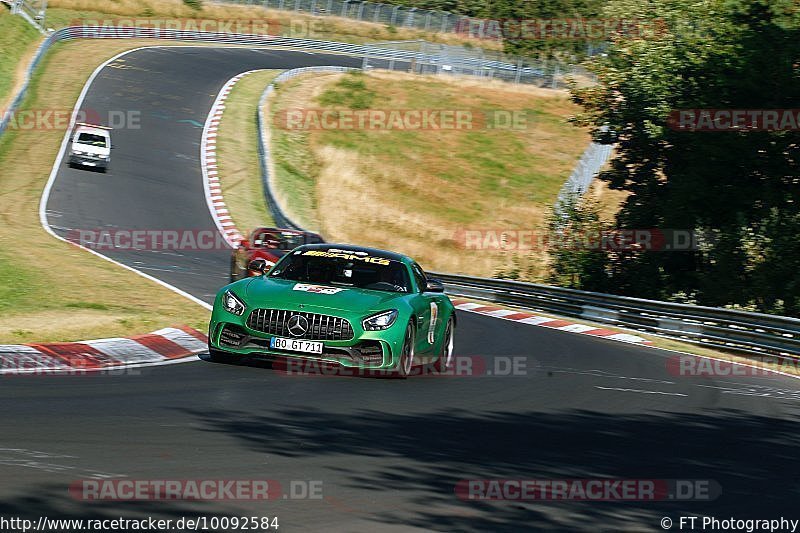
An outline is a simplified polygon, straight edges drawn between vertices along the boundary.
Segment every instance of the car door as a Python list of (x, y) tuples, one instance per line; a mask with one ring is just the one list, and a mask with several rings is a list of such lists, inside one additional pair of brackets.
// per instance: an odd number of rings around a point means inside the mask
[(418, 363), (430, 360), (433, 355), (433, 348), (435, 344), (435, 334), (440, 317), (440, 307), (435, 293), (426, 293), (427, 278), (420, 266), (414, 263), (411, 268), (418, 290), (413, 305), (417, 321), (416, 351)]

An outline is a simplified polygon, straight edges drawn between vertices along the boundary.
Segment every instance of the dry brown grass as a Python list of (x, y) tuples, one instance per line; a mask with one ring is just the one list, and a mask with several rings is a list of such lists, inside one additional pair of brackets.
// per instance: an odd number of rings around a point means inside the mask
[(596, 179), (591, 185), (587, 194), (592, 198), (597, 201), (600, 209), (600, 216), (603, 221), (613, 222), (616, 214), (630, 193), (625, 191), (610, 189), (606, 183)]
[[(427, 78), (397, 73), (373, 72), (365, 78), (377, 101), (374, 107), (397, 109), (421, 108), (534, 110), (536, 120), (523, 130), (465, 132), (445, 131), (398, 132), (384, 131), (273, 131), (279, 191), (293, 215), (331, 240), (362, 244), (397, 250), (414, 256), (429, 269), (488, 276), (514, 271), (528, 279), (542, 279), (548, 259), (542, 251), (466, 250), (461, 236), (464, 229), (516, 230), (544, 230), (545, 220), (556, 194), (589, 141), (587, 133), (565, 123), (565, 118), (577, 111), (564, 92), (470, 79)], [(318, 96), (341, 81), (342, 75), (309, 76), (293, 80), (280, 89), (273, 111), (289, 108), (320, 108)], [(289, 157), (293, 172), (280, 171)]]
[[(62, 341), (145, 333), (166, 326), (184, 323), (200, 329), (207, 325), (208, 313), (205, 309), (154, 283), (77, 248), (56, 240), (44, 231), (38, 220), (39, 200), (64, 134), (62, 130), (10, 131), (0, 139), (0, 315), (0, 343)], [(105, 59), (125, 50), (152, 43), (133, 41), (68, 42), (57, 46), (44, 61), (23, 107), (35, 109), (65, 109), (72, 108), (89, 74)], [(41, 267), (43, 258), (47, 258), (47, 267)]]

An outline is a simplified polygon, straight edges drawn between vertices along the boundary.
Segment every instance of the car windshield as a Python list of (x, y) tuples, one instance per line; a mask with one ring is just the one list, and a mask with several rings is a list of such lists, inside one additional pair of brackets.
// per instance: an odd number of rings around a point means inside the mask
[(394, 292), (410, 292), (410, 282), (406, 267), (401, 262), (384, 257), (370, 255), (364, 252), (344, 250), (299, 250), (282, 260), (271, 273), (271, 277), (308, 283), (323, 284), (364, 289)]
[(77, 142), (81, 144), (84, 144), (101, 147), (106, 147), (107, 145), (106, 138), (101, 135), (86, 133), (80, 133)]
[(256, 246), (287, 251), (295, 248), (303, 244), (303, 236), (299, 234), (286, 232), (280, 232), (267, 231), (263, 232), (256, 232), (252, 243)]

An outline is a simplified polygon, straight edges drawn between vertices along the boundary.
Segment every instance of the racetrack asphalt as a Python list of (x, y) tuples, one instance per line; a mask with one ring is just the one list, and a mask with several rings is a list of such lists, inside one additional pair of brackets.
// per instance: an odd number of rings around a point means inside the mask
[[(722, 518), (800, 518), (796, 504), (800, 491), (794, 465), (798, 457), (800, 393), (799, 381), (780, 376), (682, 377), (668, 372), (671, 353), (461, 312), (455, 352), (490, 370), (471, 377), (420, 377), (402, 381), (369, 378), (289, 376), (256, 359), (230, 365), (204, 362), (138, 369), (119, 375), (59, 376), (17, 376), (2, 378), (3, 429), (0, 438), (0, 515), (61, 518), (224, 515), (279, 516), (281, 531), (517, 531), (522, 530), (659, 531), (661, 517), (710, 515)], [(61, 166), (47, 205), (48, 221), (62, 235), (75, 228), (215, 229), (205, 201), (199, 162), (200, 128), (221, 85), (241, 71), (329, 64), (359, 65), (353, 58), (278, 51), (199, 48), (151, 48), (130, 53), (103, 70), (91, 86), (84, 107), (100, 111), (140, 110), (142, 128), (115, 131), (112, 167), (107, 175)], [(584, 479), (597, 478), (716, 480), (723, 493), (714, 501), (568, 502), (462, 502), (453, 491), (462, 479)], [(125, 479), (271, 479), (286, 489), (292, 480), (321, 480), (324, 498), (312, 500), (164, 502), (82, 502), (66, 492), (73, 480), (125, 475)], [(102, 252), (207, 301), (226, 280), (229, 254), (223, 250), (190, 253)], [(514, 376), (497, 375), (509, 357), (525, 363)]]

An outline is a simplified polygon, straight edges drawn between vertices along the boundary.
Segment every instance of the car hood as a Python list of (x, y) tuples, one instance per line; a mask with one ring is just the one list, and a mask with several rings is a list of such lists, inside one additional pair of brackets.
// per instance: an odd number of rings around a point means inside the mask
[(320, 285), (313, 286), (336, 290), (336, 293), (330, 293), (309, 292), (308, 284), (292, 281), (263, 277), (259, 276), (250, 279), (247, 285), (245, 298), (249, 307), (260, 307), (299, 310), (302, 304), (304, 311), (317, 310), (335, 310), (361, 313), (386, 309), (393, 301), (404, 297), (406, 293), (397, 293), (359, 289), (336, 288)]

